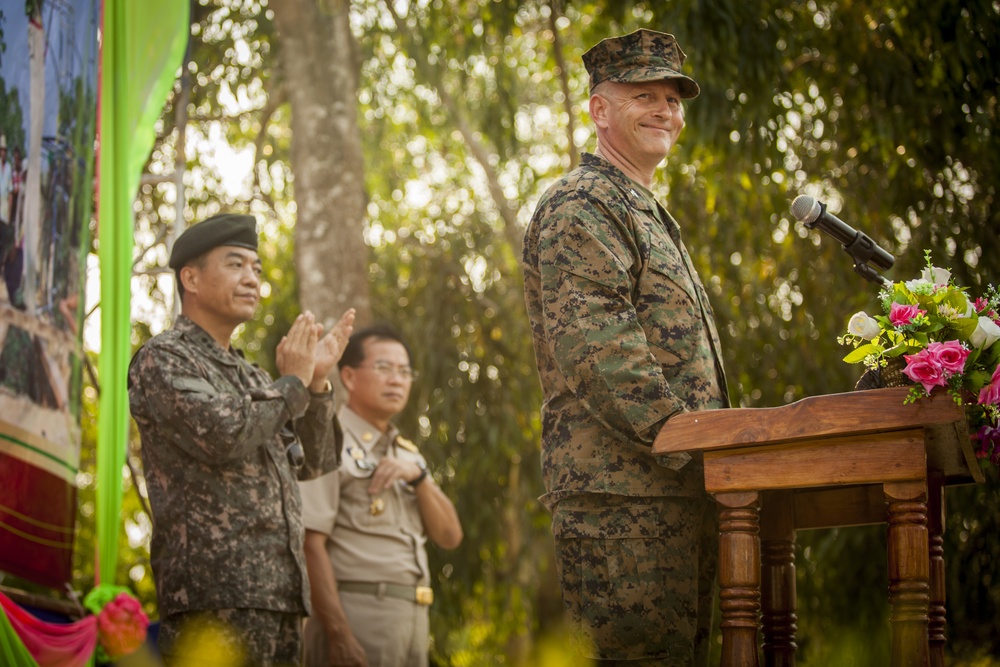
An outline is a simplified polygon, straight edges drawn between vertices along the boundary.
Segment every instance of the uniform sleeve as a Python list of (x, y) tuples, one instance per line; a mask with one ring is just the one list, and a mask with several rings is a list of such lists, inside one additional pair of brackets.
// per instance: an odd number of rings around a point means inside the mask
[(339, 508), (340, 492), (340, 485), (339, 472), (335, 471), (311, 480), (298, 483), (302, 501), (302, 518), (305, 529), (321, 533), (328, 536), (332, 534)]
[(132, 413), (135, 417), (153, 423), (159, 431), (171, 437), (171, 442), (197, 460), (210, 464), (221, 464), (249, 456), (274, 439), (282, 426), (288, 419), (304, 412), (308, 402), (308, 391), (297, 378), (281, 377), (267, 388), (239, 394), (228, 387), (220, 388), (218, 380), (213, 384), (210, 375), (185, 351), (162, 345), (147, 345), (138, 352), (129, 370), (129, 394)]
[(650, 350), (633, 303), (631, 268), (642, 257), (626, 221), (606, 204), (578, 191), (557, 201), (540, 218), (538, 257), (543, 324), (551, 356), (570, 388), (599, 422), (630, 440), (651, 445), (661, 425), (670, 416), (685, 409), (681, 400), (675, 396)]
[(311, 399), (305, 415), (296, 422), (296, 430), (302, 443), (305, 456), (305, 463), (298, 473), (298, 480), (308, 480), (330, 472), (338, 468), (340, 464), (340, 454), (343, 442), (343, 436), (339, 421), (336, 416), (333, 392), (326, 392), (321, 394), (311, 394)]

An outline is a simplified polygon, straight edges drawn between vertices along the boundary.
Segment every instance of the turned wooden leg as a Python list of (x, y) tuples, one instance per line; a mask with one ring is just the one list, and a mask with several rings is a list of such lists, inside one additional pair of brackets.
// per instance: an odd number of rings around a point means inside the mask
[(760, 605), (760, 498), (757, 492), (714, 494), (719, 507), (720, 541), (720, 558), (719, 571), (722, 645), (721, 667), (759, 667), (757, 645)]
[(793, 513), (794, 507), (794, 491), (772, 491), (764, 495), (761, 524), (762, 586), (763, 655), (765, 667), (794, 667), (796, 649), (795, 636), (797, 628), (795, 567), (794, 556), (795, 533)]
[(928, 635), (931, 667), (944, 667), (944, 648), (946, 640), (946, 607), (945, 570), (943, 536), (945, 523), (944, 490), (943, 476), (939, 473), (931, 473), (928, 478), (928, 515), (930, 582), (930, 597)]
[(929, 568), (929, 542), (927, 526), (927, 486), (925, 482), (884, 483), (883, 490), (887, 504), (889, 593), (891, 610), (890, 622), (892, 627), (892, 667), (924, 667), (929, 665), (928, 622), (930, 599)]

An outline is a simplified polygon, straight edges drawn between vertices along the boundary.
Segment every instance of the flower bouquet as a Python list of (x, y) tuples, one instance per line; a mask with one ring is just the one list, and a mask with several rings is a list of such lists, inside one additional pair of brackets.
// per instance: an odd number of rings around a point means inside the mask
[(932, 265), (929, 251), (926, 266), (919, 279), (888, 284), (880, 292), (879, 297), (884, 314), (873, 317), (862, 311), (853, 315), (848, 324), (848, 333), (838, 338), (838, 343), (852, 345), (855, 349), (843, 359), (849, 363), (862, 363), (871, 371), (880, 372), (894, 365), (903, 365), (902, 373), (914, 384), (905, 401), (909, 403), (937, 391), (947, 391), (959, 405), (965, 405), (978, 457), (1000, 466), (1000, 342), (1000, 290), (991, 284), (983, 296), (971, 300), (964, 288), (954, 285), (949, 271)]

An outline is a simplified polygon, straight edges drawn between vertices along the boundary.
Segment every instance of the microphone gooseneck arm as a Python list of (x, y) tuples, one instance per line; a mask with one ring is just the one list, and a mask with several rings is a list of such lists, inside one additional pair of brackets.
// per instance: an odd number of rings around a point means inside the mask
[(854, 270), (865, 279), (880, 285), (890, 285), (890, 281), (879, 274), (877, 269), (888, 270), (893, 266), (895, 258), (879, 246), (867, 235), (849, 226), (827, 211), (826, 205), (807, 195), (798, 195), (792, 203), (791, 210), (794, 217), (810, 229), (817, 228), (835, 239), (854, 260)]

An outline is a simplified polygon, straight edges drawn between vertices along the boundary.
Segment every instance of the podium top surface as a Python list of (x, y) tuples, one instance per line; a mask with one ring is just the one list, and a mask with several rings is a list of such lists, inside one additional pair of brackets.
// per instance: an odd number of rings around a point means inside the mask
[(899, 387), (814, 396), (784, 406), (768, 408), (734, 408), (681, 413), (669, 419), (656, 438), (652, 450), (654, 454), (684, 451), (712, 451), (800, 442), (815, 442), (830, 439), (923, 429), (930, 463), (956, 481), (979, 481), (982, 473), (971, 449), (964, 409), (945, 393), (903, 404), (910, 388)]

